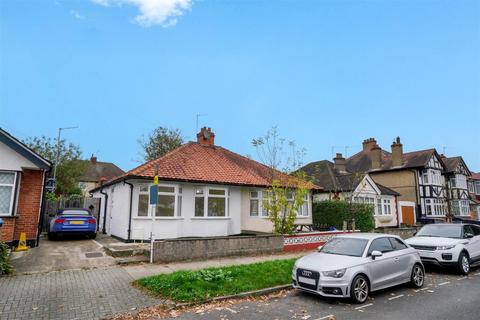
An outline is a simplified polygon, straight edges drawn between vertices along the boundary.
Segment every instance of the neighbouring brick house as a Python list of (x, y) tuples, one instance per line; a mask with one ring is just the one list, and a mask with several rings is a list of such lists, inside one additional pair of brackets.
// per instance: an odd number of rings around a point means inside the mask
[(50, 162), (43, 158), (7, 132), (0, 128), (0, 216), (4, 222), (3, 227), (0, 227), (0, 239), (10, 245), (14, 245), (19, 241), (20, 233), (26, 232), (27, 244), (32, 247), (38, 244), (39, 227), (43, 200), (45, 178), (46, 174), (51, 168)]
[(96, 156), (92, 155), (90, 159), (84, 161), (87, 165), (84, 173), (79, 179), (79, 186), (85, 196), (89, 196), (91, 190), (99, 186), (100, 186), (101, 181), (108, 181), (116, 177), (124, 174), (125, 172), (114, 164), (109, 162), (102, 162), (98, 161)]

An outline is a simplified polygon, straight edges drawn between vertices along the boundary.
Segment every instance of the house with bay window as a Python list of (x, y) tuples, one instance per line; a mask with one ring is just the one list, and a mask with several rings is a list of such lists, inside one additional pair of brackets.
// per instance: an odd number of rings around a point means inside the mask
[[(255, 161), (230, 151), (215, 144), (215, 135), (210, 128), (202, 128), (197, 135), (197, 141), (187, 143), (159, 158), (141, 165), (107, 182), (91, 191), (93, 197), (101, 198), (101, 205), (99, 227), (105, 233), (126, 241), (140, 240), (157, 239), (166, 239), (188, 237), (204, 237), (236, 235), (246, 231), (261, 232), (272, 232), (273, 226), (268, 218), (268, 214), (262, 207), (263, 201), (268, 200), (268, 190), (273, 180), (284, 181), (292, 178)], [(310, 191), (305, 198), (305, 203), (297, 215), (296, 223), (312, 223), (312, 192), (322, 189), (311, 183), (297, 181), (305, 184)], [(156, 205), (150, 205), (150, 189), (155, 175), (159, 176), (158, 191), (158, 200)], [(290, 199), (294, 200), (292, 192)]]
[(471, 173), (461, 156), (456, 157), (442, 158), (446, 168), (444, 173), (445, 179), (448, 184), (448, 196), (452, 212), (455, 216), (470, 217), (470, 200), (467, 180)]
[(318, 201), (340, 199), (350, 201), (357, 203), (369, 204), (373, 206), (375, 222), (376, 227), (393, 227), (398, 226), (397, 198), (399, 193), (374, 181), (368, 173), (356, 173), (348, 172), (346, 168), (346, 159), (338, 152), (332, 162), (327, 160), (310, 163), (300, 169), (312, 178), (314, 183), (322, 187), (323, 191), (317, 192), (314, 196), (314, 201)]
[(480, 173), (478, 173), (472, 172), (467, 181), (468, 185), (470, 201), (470, 204), (471, 214), (474, 219), (480, 220)]
[(27, 245), (33, 247), (38, 244), (39, 230), (44, 191), (44, 185), (46, 173), (51, 170), (51, 164), (6, 131), (0, 128), (0, 216), (5, 223), (0, 228), (0, 240), (5, 242), (9, 245), (17, 245), (21, 233), (26, 233)]

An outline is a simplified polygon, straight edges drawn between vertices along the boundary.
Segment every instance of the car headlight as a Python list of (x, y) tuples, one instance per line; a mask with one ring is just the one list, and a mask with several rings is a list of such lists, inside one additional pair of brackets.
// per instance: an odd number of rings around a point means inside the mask
[(456, 245), (452, 245), (448, 246), (438, 246), (437, 245), (436, 250), (449, 250), (454, 248), (455, 246)]
[(337, 270), (329, 271), (322, 272), (322, 275), (326, 277), (341, 278), (343, 277), (346, 271), (346, 268)]

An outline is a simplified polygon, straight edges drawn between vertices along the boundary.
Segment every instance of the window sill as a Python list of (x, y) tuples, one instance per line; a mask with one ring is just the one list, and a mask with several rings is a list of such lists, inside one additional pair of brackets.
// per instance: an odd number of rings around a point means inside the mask
[(149, 217), (131, 217), (135, 220), (184, 220), (184, 218), (182, 217), (153, 217), (155, 218)]
[(194, 220), (229, 220), (232, 218), (228, 217), (192, 217), (189, 219)]
[(297, 216), (296, 219), (306, 219), (310, 218), (310, 216)]

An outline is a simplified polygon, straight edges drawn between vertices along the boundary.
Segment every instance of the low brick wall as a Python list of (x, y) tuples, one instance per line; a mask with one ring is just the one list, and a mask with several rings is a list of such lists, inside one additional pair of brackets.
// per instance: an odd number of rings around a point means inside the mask
[(318, 246), (322, 245), (326, 242), (331, 238), (337, 235), (349, 233), (352, 232), (334, 231), (326, 231), (324, 232), (316, 232), (302, 233), (290, 235), (286, 235), (284, 239), (284, 251), (290, 252), (293, 251), (299, 251), (316, 249)]
[(156, 241), (154, 245), (153, 261), (167, 263), (180, 261), (205, 259), (230, 256), (273, 253), (283, 252), (284, 243), (284, 237), (280, 235), (257, 235), (253, 236), (236, 236), (222, 237), (202, 238), (180, 239), (175, 239)]
[(417, 227), (406, 227), (404, 228), (377, 228), (374, 232), (381, 233), (390, 234), (399, 236), (403, 239), (406, 239), (414, 236), (418, 229)]

